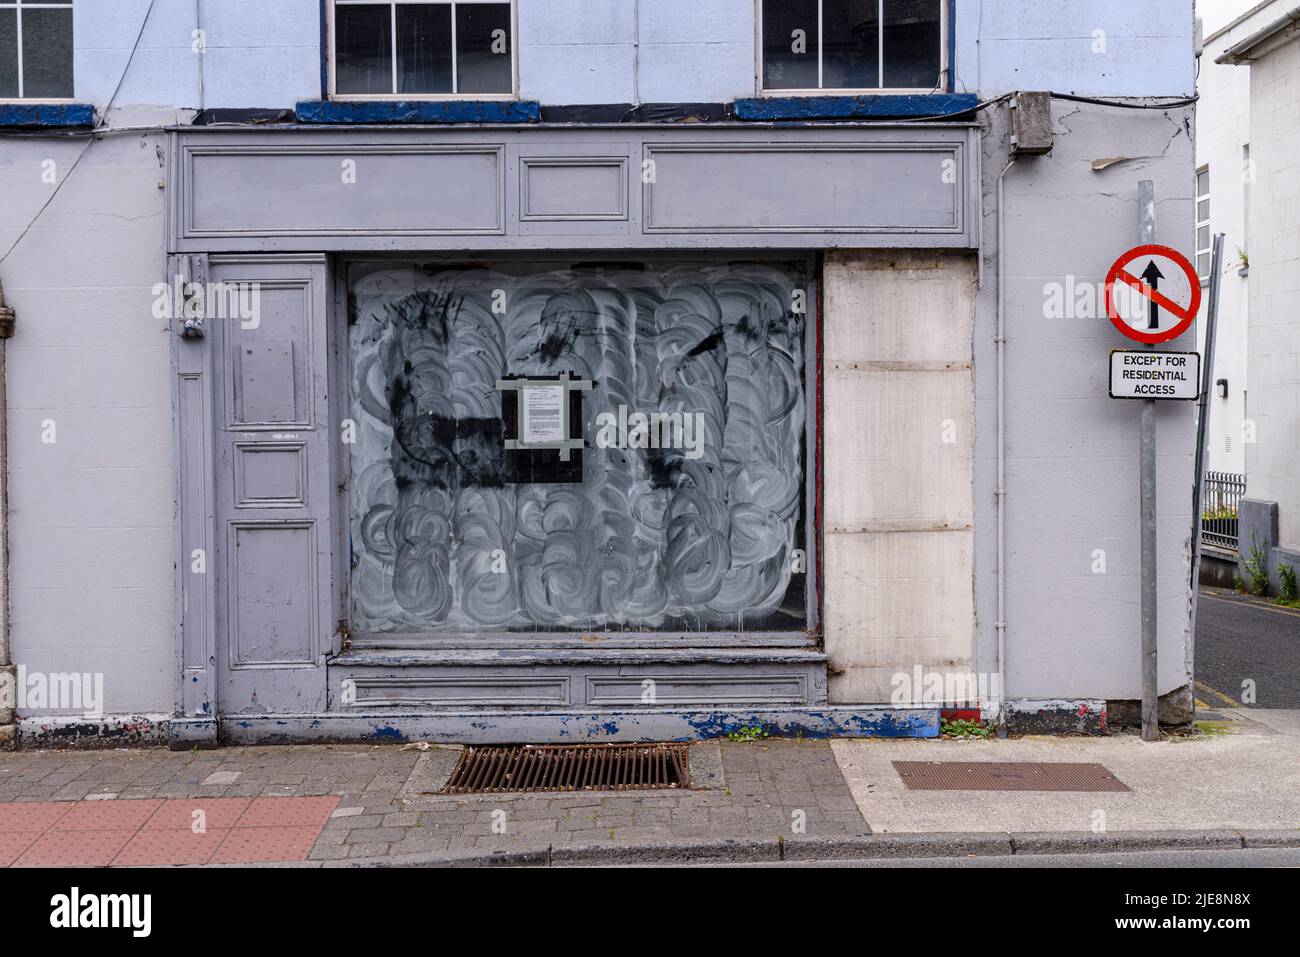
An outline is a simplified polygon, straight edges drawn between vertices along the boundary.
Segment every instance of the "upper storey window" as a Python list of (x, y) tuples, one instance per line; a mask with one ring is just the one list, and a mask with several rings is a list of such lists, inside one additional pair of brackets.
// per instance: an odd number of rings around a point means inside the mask
[(334, 96), (396, 99), (469, 97), (473, 98), (512, 97), (515, 91), (514, 3), (495, 0), (332, 0), (332, 91)]
[(761, 38), (761, 83), (763, 91), (795, 92), (848, 91), (933, 92), (947, 89), (947, 0), (760, 0)]
[(73, 3), (30, 0), (0, 0), (0, 99), (28, 99), (55, 100), (72, 99), (73, 93)]

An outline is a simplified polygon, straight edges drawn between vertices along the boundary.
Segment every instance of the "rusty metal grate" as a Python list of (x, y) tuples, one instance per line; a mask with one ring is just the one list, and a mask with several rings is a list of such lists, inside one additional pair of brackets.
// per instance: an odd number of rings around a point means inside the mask
[(688, 785), (687, 744), (650, 744), (628, 745), (594, 744), (590, 745), (525, 745), (466, 748), (442, 793), (455, 794), (518, 792), (553, 792), (682, 788)]
[(1126, 792), (1130, 790), (1102, 765), (1093, 763), (977, 762), (940, 762), (894, 761), (893, 765), (908, 790), (1048, 791), (1063, 792)]

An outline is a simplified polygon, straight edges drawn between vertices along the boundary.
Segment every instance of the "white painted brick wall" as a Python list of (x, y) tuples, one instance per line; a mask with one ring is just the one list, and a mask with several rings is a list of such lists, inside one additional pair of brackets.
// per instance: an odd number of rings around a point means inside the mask
[(1258, 177), (1251, 203), (1251, 295), (1248, 343), (1249, 416), (1255, 422), (1256, 442), (1247, 448), (1248, 492), (1252, 498), (1278, 501), (1281, 545), (1300, 546), (1300, 309), (1296, 308), (1300, 298), (1300, 40), (1294, 39), (1250, 64), (1252, 157), (1258, 161)]

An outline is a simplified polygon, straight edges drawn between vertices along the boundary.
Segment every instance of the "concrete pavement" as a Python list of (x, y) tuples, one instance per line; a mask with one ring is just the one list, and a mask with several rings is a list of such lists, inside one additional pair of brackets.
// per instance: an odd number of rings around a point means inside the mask
[[(1134, 733), (1102, 737), (1027, 737), (1004, 740), (849, 740), (832, 742), (832, 748), (860, 811), (876, 833), (1007, 832), (1011, 831), (1094, 832), (1300, 828), (1300, 712), (1234, 711), (1226, 733), (1145, 743)], [(890, 762), (917, 761), (998, 761), (1093, 762), (1102, 764), (1132, 790), (1126, 793), (907, 791)]]
[[(441, 795), (434, 793), (453, 753), (398, 746), (317, 746), (229, 748), (213, 751), (22, 752), (0, 755), (0, 864), (59, 863), (75, 851), (94, 864), (250, 862), (315, 867), (508, 864), (542, 866), (725, 862), (980, 860), (996, 861), (1022, 856), (1167, 853), (1171, 864), (1192, 851), (1250, 855), (1232, 861), (1267, 860), (1256, 851), (1300, 847), (1300, 711), (1231, 711), (1225, 733), (1144, 744), (1135, 734), (1098, 738), (1015, 738), (1007, 740), (884, 740), (709, 742), (693, 745), (691, 790), (511, 795)], [(1127, 793), (956, 792), (905, 790), (891, 761), (1098, 761), (1133, 790)], [(234, 836), (203, 840), (176, 833), (176, 857), (162, 832), (179, 832), (196, 811)], [(319, 810), (308, 797), (333, 801), (327, 818), (317, 818)], [(51, 829), (38, 836), (32, 814)], [(54, 833), (68, 821), (71, 838)]]

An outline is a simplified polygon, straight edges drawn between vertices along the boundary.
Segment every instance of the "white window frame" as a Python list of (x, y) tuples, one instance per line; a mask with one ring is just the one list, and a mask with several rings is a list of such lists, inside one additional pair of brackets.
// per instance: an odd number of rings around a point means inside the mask
[[(763, 14), (764, 0), (755, 0), (756, 11), (755, 76), (756, 95), (765, 97), (892, 95), (946, 93), (950, 84), (949, 65), (949, 0), (938, 0), (940, 11), (940, 67), (936, 86), (919, 88), (885, 87), (863, 87), (829, 88), (825, 87), (768, 89), (764, 87)], [(879, 37), (878, 64), (878, 77), (883, 83), (884, 59), (884, 36), (883, 23), (884, 0), (877, 0), (881, 28)], [(822, 13), (825, 0), (818, 0), (818, 79), (822, 82)]]
[[(75, 6), (73, 0), (0, 0), (0, 10), (17, 10), (17, 52), (19, 95), (15, 97), (0, 97), (0, 103), (7, 104), (30, 103), (75, 103), (75, 96), (63, 97), (29, 97), (24, 95), (22, 12), (25, 9), (66, 9), (74, 11), (74, 40), (75, 38)], [(75, 85), (75, 61), (73, 79)]]
[[(1213, 214), (1213, 202), (1211, 198), (1213, 189), (1212, 182), (1207, 193), (1200, 193), (1200, 174), (1206, 174), (1207, 182), (1209, 178), (1210, 166), (1206, 164), (1196, 169), (1194, 176), (1194, 219), (1195, 223), (1194, 242), (1195, 251), (1194, 260), (1198, 277), (1203, 285), (1209, 282), (1213, 268), (1213, 232), (1210, 226)], [(1206, 227), (1210, 243), (1209, 247), (1201, 248), (1199, 244), (1199, 232), (1202, 227)], [(1210, 254), (1209, 266), (1204, 274), (1200, 273), (1199, 259), (1202, 254)], [(1210, 217), (1204, 220), (1200, 219), (1199, 207), (1202, 200), (1208, 204)]]
[[(418, 101), (493, 100), (510, 101), (518, 99), (518, 0), (329, 0), (327, 7), (328, 42), (327, 47), (328, 69), (328, 95), (331, 100), (344, 101)], [(335, 10), (338, 5), (347, 6), (387, 4), (393, 8), (402, 5), (439, 5), (452, 7), (452, 54), (453, 85), (457, 85), (456, 59), (455, 6), (499, 3), (510, 3), (510, 23), (511, 91), (506, 93), (401, 93), (379, 94), (338, 94), (336, 87), (336, 68), (337, 64), (335, 18)], [(396, 90), (396, 38), (394, 34), (392, 52), (394, 79), (393, 86)], [(392, 15), (393, 30), (395, 35), (396, 21), (394, 8)]]

